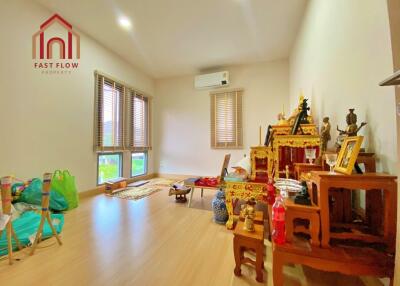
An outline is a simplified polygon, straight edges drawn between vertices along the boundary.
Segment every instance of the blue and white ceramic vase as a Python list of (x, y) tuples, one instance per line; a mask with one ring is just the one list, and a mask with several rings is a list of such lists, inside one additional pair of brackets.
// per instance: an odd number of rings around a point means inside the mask
[(229, 216), (227, 211), (225, 199), (225, 193), (223, 189), (220, 189), (216, 194), (212, 201), (212, 208), (214, 215), (214, 221), (219, 224), (225, 224), (227, 221)]

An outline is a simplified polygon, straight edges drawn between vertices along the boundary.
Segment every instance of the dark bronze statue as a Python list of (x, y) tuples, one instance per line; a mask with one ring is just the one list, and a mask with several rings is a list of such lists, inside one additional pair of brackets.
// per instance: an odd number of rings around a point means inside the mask
[(297, 134), (297, 132), (300, 127), (301, 130), (300, 124), (307, 124), (309, 123), (308, 118), (308, 110), (310, 110), (310, 107), (308, 107), (307, 99), (303, 99), (302, 103), (301, 104), (300, 112), (297, 115), (295, 119), (294, 123), (292, 127), (291, 134), (293, 135)]
[(338, 150), (339, 150), (345, 138), (349, 136), (357, 136), (358, 131), (364, 126), (368, 123), (362, 122), (359, 127), (358, 125), (357, 127), (357, 116), (354, 112), (354, 107), (353, 109), (349, 109), (349, 113), (347, 114), (346, 119), (347, 126), (345, 130), (340, 130), (338, 126), (337, 125), (337, 130), (339, 133), (339, 135), (336, 141), (335, 145)]
[(329, 140), (330, 142), (331, 138), (330, 132), (331, 126), (329, 122), (329, 117), (324, 117), (323, 120), (323, 125), (322, 125), (320, 134), (321, 140), (321, 151), (324, 152), (327, 150), (327, 145)]

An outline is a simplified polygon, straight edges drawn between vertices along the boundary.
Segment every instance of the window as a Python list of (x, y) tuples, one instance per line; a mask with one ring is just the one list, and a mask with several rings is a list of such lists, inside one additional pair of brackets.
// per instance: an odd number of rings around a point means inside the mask
[(148, 155), (147, 151), (151, 149), (151, 103), (151, 99), (135, 89), (127, 85), (112, 79), (108, 76), (95, 71), (95, 107), (94, 130), (94, 150), (99, 153), (98, 158), (98, 174), (97, 183), (101, 184), (108, 180), (121, 177), (123, 167), (126, 171), (129, 166), (123, 164), (122, 157), (132, 155), (131, 162), (126, 162), (131, 165), (131, 176), (139, 176), (147, 173), (147, 167)]
[(135, 152), (131, 154), (131, 177), (139, 176), (144, 175), (147, 173), (147, 153), (145, 152)]
[(122, 153), (105, 153), (101, 154), (98, 154), (98, 173), (97, 184), (101, 184), (111, 179), (116, 179), (114, 178), (122, 177)]
[(94, 143), (96, 151), (146, 151), (151, 149), (150, 126), (150, 98), (130, 87), (126, 85), (113, 80), (108, 77), (96, 72), (95, 75), (96, 88), (95, 105), (95, 126)]
[(123, 150), (123, 104), (125, 91), (125, 87), (117, 83), (102, 76), (97, 76), (97, 115), (95, 120), (96, 128), (95, 145), (98, 150)]
[(241, 148), (243, 144), (242, 133), (242, 98), (243, 90), (233, 90), (231, 91), (221, 91), (210, 93), (211, 103), (211, 148), (218, 148), (227, 149), (236, 148)]

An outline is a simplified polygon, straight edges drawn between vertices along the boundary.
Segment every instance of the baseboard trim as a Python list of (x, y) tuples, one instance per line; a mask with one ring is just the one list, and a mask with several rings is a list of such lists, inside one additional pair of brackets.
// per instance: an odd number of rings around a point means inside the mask
[(150, 173), (152, 174), (142, 175), (144, 176), (139, 176), (131, 178), (129, 178), (128, 177), (127, 182), (130, 183), (142, 180), (146, 180), (150, 179), (155, 178), (157, 174), (155, 173)]
[(179, 174), (161, 173), (155, 173), (156, 177), (158, 177), (170, 179), (179, 179), (184, 180), (184, 179), (196, 177), (197, 178), (201, 176), (197, 175), (187, 175)]
[(91, 189), (81, 192), (78, 193), (80, 199), (85, 199), (83, 198), (91, 197), (96, 195), (101, 194), (105, 192), (105, 186), (101, 185), (102, 186), (98, 186), (95, 188)]

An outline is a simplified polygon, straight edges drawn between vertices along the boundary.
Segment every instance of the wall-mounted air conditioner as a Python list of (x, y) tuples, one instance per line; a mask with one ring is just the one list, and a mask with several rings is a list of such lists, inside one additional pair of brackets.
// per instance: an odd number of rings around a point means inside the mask
[(222, 71), (224, 72), (219, 72), (207, 74), (199, 75), (195, 77), (194, 85), (196, 89), (212, 88), (225, 86), (229, 85), (229, 72), (227, 71)]

